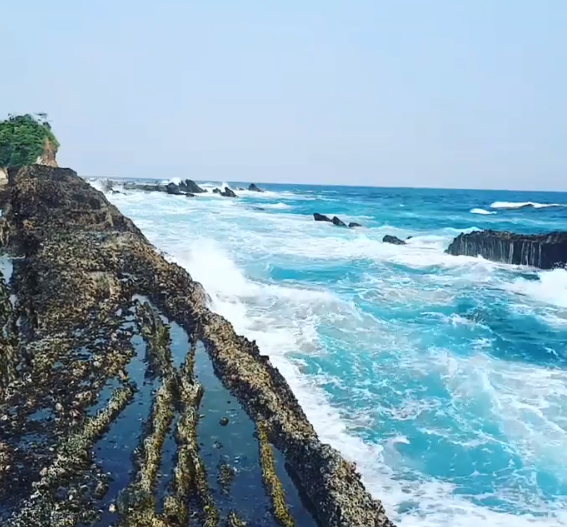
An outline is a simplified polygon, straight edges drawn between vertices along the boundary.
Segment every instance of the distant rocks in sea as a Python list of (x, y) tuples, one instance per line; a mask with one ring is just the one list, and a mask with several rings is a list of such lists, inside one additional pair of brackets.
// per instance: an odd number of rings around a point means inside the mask
[(328, 216), (318, 213), (313, 213), (314, 220), (320, 222), (326, 222), (333, 223), (335, 226), (352, 228), (357, 227), (361, 227), (359, 223), (352, 222), (347, 225), (346, 223), (336, 216), (329, 218)]
[(385, 235), (383, 238), (383, 243), (388, 243), (396, 245), (406, 245), (407, 242), (395, 236), (389, 235)]
[(213, 193), (218, 194), (224, 197), (230, 197), (234, 198), (238, 197), (229, 187), (225, 186), (223, 191), (222, 189), (217, 188), (213, 189)]
[(248, 190), (248, 191), (259, 192), (266, 192), (262, 189), (260, 188), (255, 184), (253, 183), (249, 185)]
[[(151, 184), (131, 183), (129, 182), (124, 184), (124, 190), (139, 190), (149, 192), (162, 192), (173, 195), (185, 195), (192, 198), (195, 194), (206, 193), (207, 191), (198, 186), (194, 181), (187, 179), (178, 183), (171, 182), (164, 185), (159, 183)], [(106, 185), (102, 187), (104, 191), (111, 190), (112, 186), (107, 190)], [(108, 183), (113, 184), (110, 180)]]
[(485, 230), (461, 234), (455, 238), (446, 251), (450, 255), (480, 256), (488, 260), (517, 265), (527, 265), (543, 269), (550, 269), (558, 267), (564, 267), (567, 263), (567, 232), (553, 232), (545, 234), (527, 235), (504, 231)]

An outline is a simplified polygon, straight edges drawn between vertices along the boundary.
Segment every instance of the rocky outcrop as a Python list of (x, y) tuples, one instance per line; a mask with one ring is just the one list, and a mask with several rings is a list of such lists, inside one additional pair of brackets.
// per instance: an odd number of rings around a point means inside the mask
[(231, 197), (235, 198), (238, 197), (230, 188), (225, 186), (223, 191), (222, 190), (218, 188), (213, 189), (213, 193), (218, 194), (224, 197)]
[(159, 183), (151, 184), (128, 182), (124, 184), (124, 190), (139, 190), (147, 192), (162, 192), (174, 195), (184, 195), (190, 197), (194, 197), (196, 193), (206, 193), (206, 190), (202, 189), (191, 180), (186, 180), (178, 184), (173, 182), (168, 183), (165, 185)]
[(388, 243), (396, 245), (405, 245), (407, 241), (402, 240), (395, 236), (389, 235), (385, 235), (383, 238), (383, 243)]
[(179, 183), (179, 188), (183, 191), (187, 193), (194, 194), (205, 193), (208, 191), (202, 188), (193, 181), (189, 179), (187, 179)]
[(256, 184), (253, 183), (249, 185), (248, 189), (249, 191), (258, 192), (264, 192), (264, 190), (259, 188)]
[[(271, 450), (274, 445), (285, 457), (286, 467), (322, 527), (392, 527), (380, 502), (368, 495), (354, 465), (344, 460), (338, 451), (321, 442), (283, 376), (253, 341), (236, 334), (230, 322), (210, 310), (205, 291), (183, 268), (164, 259), (131, 221), (123, 216), (106, 198), (71, 170), (31, 166), (10, 177), (10, 203), (6, 219), (10, 225), (10, 249), (18, 255), (12, 280), (17, 301), (7, 337), (15, 353), (0, 354), (0, 436), (8, 452), (0, 458), (0, 482), (15, 482), (0, 486), (0, 504), (10, 500), (12, 515), (2, 523), (7, 527), (61, 526), (97, 523), (109, 480), (99, 464), (97, 442), (127, 408), (153, 399), (134, 459), (132, 478), (119, 505), (103, 508), (119, 515), (118, 525), (188, 525), (193, 503), (199, 503), (199, 523), (214, 526), (221, 522), (200, 451), (197, 424), (203, 388), (194, 375), (195, 347), (202, 345), (210, 357), (215, 372), (256, 425), (263, 479), (272, 501), (272, 512), (283, 525), (292, 525), (293, 511), (288, 510)], [(156, 487), (165, 437), (175, 422), (175, 473), (162, 509), (157, 509)], [(182, 366), (174, 366), (171, 355), (169, 330), (162, 318), (176, 323), (187, 333), (189, 350)], [(155, 388), (139, 398), (136, 394), (145, 387), (134, 379), (156, 379)], [(145, 344), (145, 355), (135, 351), (132, 338), (136, 334)], [(235, 511), (225, 511), (232, 525), (242, 525)], [(27, 437), (34, 437), (34, 448), (28, 446)], [(240, 505), (232, 496), (229, 506)]]
[(45, 140), (43, 152), (36, 160), (36, 164), (54, 167), (58, 166), (56, 159), (57, 150), (54, 144), (47, 137)]
[(181, 195), (185, 194), (176, 183), (168, 183), (166, 186), (166, 191), (168, 194), (177, 195)]
[(488, 260), (517, 265), (527, 265), (543, 269), (550, 269), (567, 265), (567, 232), (553, 232), (545, 234), (527, 235), (503, 231), (486, 230), (460, 234), (449, 246), (446, 252), (453, 255), (480, 256)]
[[(328, 216), (318, 213), (313, 213), (314, 220), (320, 222), (327, 222), (332, 223), (336, 226), (347, 227), (347, 224), (342, 220), (336, 216), (329, 218)], [(348, 224), (348, 228), (361, 227), (361, 225), (354, 222)]]
[(318, 213), (314, 213), (313, 216), (315, 221), (321, 221), (328, 222), (332, 222), (331, 218), (328, 217), (328, 216)]

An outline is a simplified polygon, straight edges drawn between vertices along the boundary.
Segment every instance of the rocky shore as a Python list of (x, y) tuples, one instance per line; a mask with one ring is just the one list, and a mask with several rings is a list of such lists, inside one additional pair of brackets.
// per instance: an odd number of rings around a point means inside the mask
[[(287, 478), (295, 482), (306, 508), (321, 527), (392, 527), (381, 503), (367, 492), (354, 465), (344, 460), (338, 451), (321, 442), (282, 375), (260, 351), (256, 343), (236, 334), (229, 322), (209, 309), (207, 293), (183, 268), (164, 259), (131, 221), (123, 216), (103, 195), (69, 169), (34, 166), (11, 172), (0, 227), (0, 243), (9, 256), (14, 271), (0, 280), (0, 480), (0, 518), (6, 527), (97, 525), (140, 526), (246, 526), (250, 513), (238, 497), (243, 490), (229, 482), (235, 473), (227, 459), (219, 470), (220, 487), (216, 487), (203, 453), (214, 440), (199, 433), (209, 417), (200, 411), (209, 386), (198, 378), (199, 349), (211, 360), (213, 371), (254, 424), (259, 466), (271, 519), (247, 525), (307, 526), (298, 506), (290, 507), (290, 493), (285, 491)], [(105, 467), (103, 438), (133, 407), (148, 406), (140, 431), (138, 443), (132, 446), (130, 481), (120, 486)], [(172, 354), (172, 333), (178, 329), (186, 336), (187, 350), (180, 360)], [(167, 447), (173, 450), (167, 485), (159, 484)], [(230, 420), (221, 418), (217, 432), (230, 429)], [(276, 461), (283, 455), (287, 475)]]
[(503, 231), (484, 230), (461, 234), (453, 240), (446, 252), (453, 255), (478, 256), (494, 261), (518, 265), (527, 265), (543, 269), (550, 269), (567, 265), (567, 232), (554, 232), (546, 234), (526, 235)]

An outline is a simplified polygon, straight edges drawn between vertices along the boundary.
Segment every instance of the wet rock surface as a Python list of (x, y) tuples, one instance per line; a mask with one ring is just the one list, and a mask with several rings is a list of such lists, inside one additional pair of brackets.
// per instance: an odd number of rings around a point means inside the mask
[(526, 235), (503, 231), (486, 230), (460, 234), (449, 246), (446, 252), (453, 255), (478, 256), (494, 261), (518, 265), (527, 265), (544, 269), (550, 269), (567, 265), (567, 232), (554, 232), (537, 235)]
[(264, 190), (258, 187), (256, 184), (253, 183), (249, 185), (248, 189), (249, 191), (260, 192), (264, 192)]
[[(192, 197), (196, 194), (202, 193), (206, 193), (207, 191), (198, 186), (194, 181), (188, 179), (177, 183), (171, 182), (164, 185), (159, 183), (150, 184), (127, 182), (125, 183), (123, 188), (126, 190), (137, 190), (149, 192), (161, 192), (176, 195), (184, 195)], [(115, 183), (107, 180), (103, 188), (106, 192), (106, 184), (111, 184)]]
[(361, 225), (357, 223), (353, 222), (349, 223), (348, 225), (342, 220), (338, 217), (333, 215), (332, 219), (325, 215), (318, 213), (313, 213), (314, 220), (320, 222), (327, 222), (331, 223), (336, 226), (352, 228), (357, 227), (361, 227)]
[[(277, 467), (274, 446), (285, 459), (286, 468), (319, 525), (327, 527), (368, 527), (391, 526), (380, 503), (367, 493), (354, 466), (328, 445), (322, 444), (282, 375), (249, 339), (236, 335), (230, 323), (209, 309), (207, 293), (182, 267), (166, 261), (150, 244), (138, 228), (86, 182), (68, 170), (35, 165), (10, 175), (10, 199), (4, 210), (4, 245), (14, 257), (12, 278), (0, 280), (0, 346), (0, 519), (6, 527), (102, 525), (134, 526), (243, 525), (250, 514), (245, 503), (225, 498), (219, 506), (221, 491), (213, 487), (219, 478), (225, 496), (237, 491), (230, 460), (224, 460), (213, 476), (202, 455), (202, 445), (215, 443), (211, 437), (199, 437), (200, 405), (207, 388), (195, 375), (196, 345), (203, 346), (219, 379), (256, 426), (257, 449), (262, 480), (271, 510), (264, 520), (249, 525), (305, 525), (298, 519), (305, 513), (291, 506)], [(145, 417), (130, 424), (139, 427), (139, 439), (131, 447), (131, 473), (127, 482), (114, 481), (104, 459), (103, 438), (134, 405), (147, 404)], [(189, 347), (183, 357), (172, 357), (172, 324), (186, 332)], [(165, 445), (176, 450), (169, 465), (163, 460)], [(161, 469), (169, 473), (166, 485), (159, 484)], [(219, 428), (228, 432), (236, 429), (230, 417), (228, 426)]]
[(396, 245), (405, 245), (407, 241), (402, 240), (399, 238), (395, 236), (389, 235), (385, 235), (383, 238), (383, 243), (388, 243)]

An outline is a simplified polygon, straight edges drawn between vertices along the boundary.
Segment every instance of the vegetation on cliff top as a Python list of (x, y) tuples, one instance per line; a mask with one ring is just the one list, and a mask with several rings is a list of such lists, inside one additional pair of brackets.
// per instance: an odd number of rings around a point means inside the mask
[(59, 148), (59, 144), (51, 129), (46, 114), (39, 113), (34, 115), (29, 114), (17, 116), (10, 115), (6, 120), (0, 122), (0, 167), (5, 168), (15, 166), (23, 166), (35, 163), (44, 151), (47, 139), (52, 144), (55, 151)]

